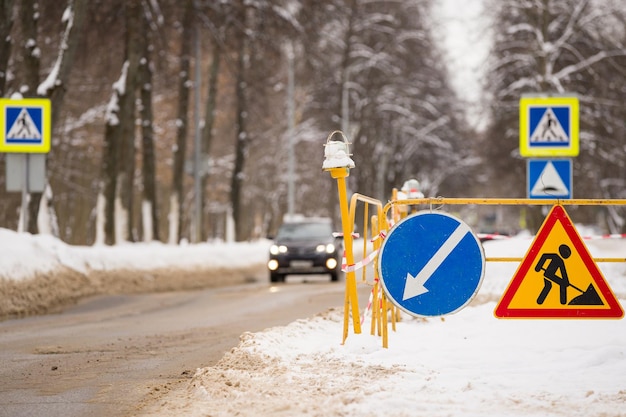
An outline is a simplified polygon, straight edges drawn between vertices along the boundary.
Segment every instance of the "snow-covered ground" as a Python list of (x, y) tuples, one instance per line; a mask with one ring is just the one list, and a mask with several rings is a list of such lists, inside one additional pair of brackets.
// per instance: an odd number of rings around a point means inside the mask
[[(342, 344), (342, 309), (337, 306), (315, 317), (301, 319), (286, 326), (242, 335), (240, 345), (226, 354), (217, 365), (198, 370), (185, 391), (173, 393), (147, 414), (155, 416), (353, 416), (569, 416), (626, 416), (626, 320), (502, 320), (494, 317), (494, 309), (515, 271), (517, 263), (489, 263), (476, 299), (458, 313), (440, 318), (418, 319), (404, 314), (395, 331), (390, 332), (388, 349), (383, 348), (380, 337), (370, 334), (369, 316), (365, 318), (362, 334), (354, 334), (351, 327), (346, 343)], [(70, 247), (48, 236), (33, 236), (0, 229), (0, 276), (5, 280), (22, 279), (63, 266), (80, 269), (149, 269), (157, 266), (181, 267), (209, 262), (231, 266), (266, 260), (268, 242), (174, 246), (159, 244), (131, 244), (118, 247)], [(529, 236), (485, 242), (485, 256), (524, 256), (531, 243)], [(598, 263), (599, 268), (622, 306), (626, 305), (626, 265), (622, 263)], [(593, 257), (626, 257), (626, 239), (599, 239), (584, 241)], [(360, 300), (361, 313), (368, 300)]]

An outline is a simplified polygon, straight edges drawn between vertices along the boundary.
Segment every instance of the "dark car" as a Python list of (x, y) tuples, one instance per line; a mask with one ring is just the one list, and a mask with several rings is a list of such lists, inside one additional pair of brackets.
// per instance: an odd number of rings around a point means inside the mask
[(333, 237), (333, 227), (330, 219), (322, 218), (304, 218), (300, 220), (285, 222), (280, 226), (270, 250), (268, 266), (271, 282), (285, 282), (285, 275), (324, 274), (329, 274), (332, 281), (339, 281), (341, 274), (341, 259), (343, 255), (342, 240)]

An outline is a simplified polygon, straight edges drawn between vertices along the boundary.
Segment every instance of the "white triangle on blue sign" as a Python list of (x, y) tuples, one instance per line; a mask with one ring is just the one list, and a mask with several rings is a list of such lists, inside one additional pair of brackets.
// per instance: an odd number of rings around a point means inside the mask
[(530, 143), (539, 143), (543, 142), (552, 143), (568, 142), (569, 138), (555, 114), (552, 109), (548, 107), (541, 118), (530, 138)]
[(22, 108), (18, 116), (9, 130), (7, 134), (7, 139), (41, 139), (42, 135), (26, 108)]
[(566, 197), (569, 195), (569, 191), (567, 187), (551, 161), (547, 161), (546, 165), (533, 186), (530, 193), (534, 197)]

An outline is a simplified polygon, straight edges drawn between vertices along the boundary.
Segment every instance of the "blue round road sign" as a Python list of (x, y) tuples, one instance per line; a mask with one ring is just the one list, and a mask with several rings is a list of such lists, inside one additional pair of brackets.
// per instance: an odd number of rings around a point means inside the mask
[(387, 296), (394, 304), (411, 315), (423, 317), (440, 316), (456, 312), (468, 304), (478, 291), (484, 275), (485, 257), (481, 243), (467, 224), (449, 214), (441, 212), (421, 212), (405, 218), (396, 224), (385, 239), (379, 253), (378, 266), (380, 279)]

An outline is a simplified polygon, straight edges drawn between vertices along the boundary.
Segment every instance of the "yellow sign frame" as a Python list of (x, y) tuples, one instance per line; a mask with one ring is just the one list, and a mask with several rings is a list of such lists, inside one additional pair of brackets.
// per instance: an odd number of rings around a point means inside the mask
[[(520, 155), (524, 157), (574, 157), (579, 155), (579, 101), (577, 97), (523, 97), (520, 99), (519, 124), (519, 147)], [(553, 146), (547, 145), (543, 146), (531, 146), (530, 140), (533, 133), (530, 127), (531, 120), (530, 115), (531, 108), (544, 107), (548, 108), (561, 107), (565, 107), (569, 108), (569, 142), (568, 146)]]
[[(0, 99), (0, 131), (2, 135), (0, 139), (0, 152), (11, 153), (49, 153), (51, 146), (51, 103), (49, 99), (45, 98), (35, 98), (31, 99)], [(32, 109), (41, 111), (41, 127), (40, 125), (41, 141), (34, 143), (8, 143), (7, 132), (7, 109)]]

